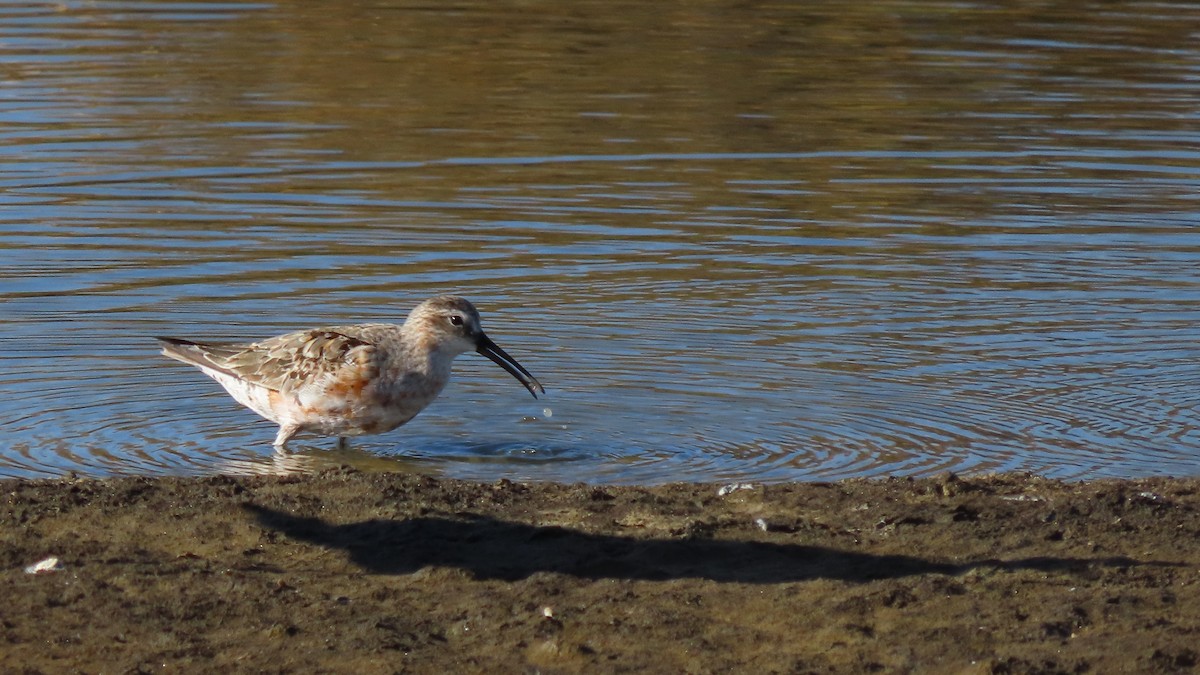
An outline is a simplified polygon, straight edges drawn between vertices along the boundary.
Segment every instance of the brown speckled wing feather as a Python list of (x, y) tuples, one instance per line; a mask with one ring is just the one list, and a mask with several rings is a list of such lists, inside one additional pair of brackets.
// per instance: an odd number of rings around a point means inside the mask
[(357, 331), (354, 327), (305, 330), (287, 334), (249, 345), (204, 345), (203, 349), (208, 359), (220, 369), (244, 380), (273, 390), (286, 392), (308, 383), (313, 383), (351, 364), (363, 364), (374, 359), (375, 346), (366, 335), (367, 331)]

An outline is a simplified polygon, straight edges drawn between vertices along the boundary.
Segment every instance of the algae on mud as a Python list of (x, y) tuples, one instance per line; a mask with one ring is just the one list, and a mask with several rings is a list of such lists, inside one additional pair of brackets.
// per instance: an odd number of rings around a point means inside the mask
[[(0, 480), (0, 596), (0, 670), (7, 672), (587, 672), (1187, 672), (1200, 664), (1200, 480), (1176, 479), (1066, 483), (1019, 475), (874, 480), (757, 486), (718, 495), (718, 485), (676, 484), (648, 488), (501, 482), (487, 484), (342, 469), (305, 477)], [(51, 555), (61, 558), (61, 570), (34, 576), (23, 568)]]

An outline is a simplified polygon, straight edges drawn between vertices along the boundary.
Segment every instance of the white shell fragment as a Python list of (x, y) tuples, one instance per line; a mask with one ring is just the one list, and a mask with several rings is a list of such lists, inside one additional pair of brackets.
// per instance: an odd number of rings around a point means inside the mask
[(45, 574), (60, 570), (60, 560), (56, 557), (49, 557), (25, 568), (24, 571), (28, 574)]
[(756, 486), (751, 483), (733, 483), (722, 487), (718, 491), (718, 496), (725, 496), (739, 490), (753, 490)]

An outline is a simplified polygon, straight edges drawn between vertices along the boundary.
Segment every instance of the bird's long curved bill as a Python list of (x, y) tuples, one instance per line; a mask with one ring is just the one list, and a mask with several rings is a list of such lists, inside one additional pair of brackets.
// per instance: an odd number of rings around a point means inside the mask
[(544, 388), (533, 375), (483, 333), (478, 336), (476, 351), (492, 360), (521, 382), (530, 393), (536, 398), (538, 393), (545, 393)]

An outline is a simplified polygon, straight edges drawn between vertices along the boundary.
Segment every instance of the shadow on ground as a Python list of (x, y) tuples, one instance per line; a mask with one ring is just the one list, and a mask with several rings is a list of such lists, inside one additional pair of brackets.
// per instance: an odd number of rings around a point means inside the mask
[(337, 526), (315, 518), (295, 516), (259, 505), (244, 505), (262, 524), (289, 537), (331, 549), (345, 549), (353, 562), (369, 572), (380, 574), (407, 574), (428, 566), (460, 568), (478, 579), (518, 580), (543, 571), (591, 579), (665, 580), (687, 578), (729, 582), (770, 584), (823, 578), (857, 582), (934, 573), (952, 575), (983, 567), (1011, 570), (1030, 569), (1044, 571), (1083, 572), (1096, 566), (1125, 567), (1144, 565), (1174, 565), (1170, 563), (1142, 562), (1125, 557), (1079, 558), (1039, 557), (1011, 560), (988, 559), (952, 564), (906, 555), (880, 555), (814, 546), (696, 538), (658, 539), (592, 534), (555, 526), (536, 526), (475, 515), (454, 518), (424, 517), (395, 521), (377, 519)]

